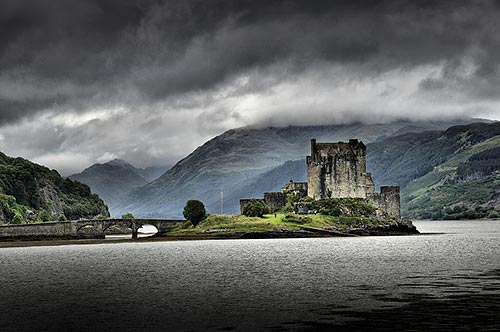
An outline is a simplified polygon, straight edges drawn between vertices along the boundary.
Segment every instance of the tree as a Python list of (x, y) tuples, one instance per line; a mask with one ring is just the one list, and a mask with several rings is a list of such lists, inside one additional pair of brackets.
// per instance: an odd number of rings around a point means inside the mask
[(290, 193), (286, 195), (286, 204), (284, 208), (284, 211), (288, 213), (293, 212), (294, 212), (294, 205), (300, 201), (301, 197), (298, 193)]
[(270, 213), (270, 208), (264, 201), (255, 199), (251, 199), (249, 203), (244, 206), (243, 211), (243, 215), (251, 217), (263, 217), (264, 214)]
[(135, 219), (134, 215), (131, 213), (127, 213), (123, 215), (122, 214), (122, 219)]
[(206, 218), (206, 210), (204, 205), (201, 201), (197, 200), (188, 200), (184, 208), (183, 213), (184, 217), (192, 223), (195, 228), (199, 223), (201, 221)]

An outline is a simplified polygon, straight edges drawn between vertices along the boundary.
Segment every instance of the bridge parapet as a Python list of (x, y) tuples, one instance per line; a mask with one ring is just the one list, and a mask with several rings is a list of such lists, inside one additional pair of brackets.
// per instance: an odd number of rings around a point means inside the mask
[[(0, 226), (0, 239), (15, 238), (76, 238), (84, 236), (101, 238), (105, 237), (106, 230), (113, 226), (119, 226), (125, 228), (130, 228), (132, 232), (132, 238), (137, 239), (138, 230), (141, 226), (149, 224), (157, 228), (158, 232), (165, 232), (170, 227), (186, 220), (162, 219), (111, 219), (91, 220), (78, 220), (59, 222), (51, 222), (16, 225), (8, 225)], [(81, 230), (88, 226), (88, 231), (85, 233)]]

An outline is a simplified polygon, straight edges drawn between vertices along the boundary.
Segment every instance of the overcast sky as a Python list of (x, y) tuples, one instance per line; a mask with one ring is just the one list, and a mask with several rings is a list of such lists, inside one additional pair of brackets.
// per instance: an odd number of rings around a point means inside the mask
[(256, 0), (240, 1), (194, 0), (190, 1), (106, 0), (1, 0), (0, 5), (0, 151), (15, 156), (21, 156), (57, 169), (65, 175), (80, 171), (94, 162), (103, 162), (119, 157), (140, 167), (173, 163), (210, 138), (231, 128), (249, 125), (276, 125), (390, 121), (396, 118), (422, 119), (469, 116), (500, 119), (500, 1), (368, 1), (260, 1)]

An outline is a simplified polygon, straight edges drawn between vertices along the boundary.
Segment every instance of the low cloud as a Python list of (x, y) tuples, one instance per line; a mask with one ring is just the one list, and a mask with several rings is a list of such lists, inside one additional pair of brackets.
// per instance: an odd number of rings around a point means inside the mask
[(119, 156), (141, 167), (175, 162), (212, 136), (231, 128), (249, 125), (308, 125), (360, 121), (368, 123), (385, 122), (403, 118), (415, 119), (448, 118), (468, 116), (500, 119), (500, 39), (497, 28), (500, 11), (498, 1), (282, 1), (216, 1), (92, 0), (55, 0), (47, 1), (7, 0), (0, 3), (0, 138), (0, 150), (13, 155), (21, 155), (59, 169), (66, 174), (78, 171), (94, 162)]

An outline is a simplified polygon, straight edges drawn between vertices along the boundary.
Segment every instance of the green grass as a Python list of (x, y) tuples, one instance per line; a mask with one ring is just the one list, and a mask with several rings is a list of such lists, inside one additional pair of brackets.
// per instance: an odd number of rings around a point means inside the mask
[[(214, 237), (214, 235), (225, 236), (229, 237), (236, 234), (254, 232), (265, 232), (279, 230), (299, 231), (303, 225), (304, 226), (325, 229), (333, 229), (339, 231), (345, 230), (349, 228), (358, 227), (361, 225), (370, 226), (389, 224), (391, 221), (378, 220), (362, 217), (336, 217), (323, 215), (319, 214), (302, 216), (290, 214), (277, 213), (276, 216), (273, 214), (264, 215), (264, 218), (254, 217), (248, 217), (241, 215), (210, 215), (195, 228), (188, 222), (173, 227), (167, 234), (167, 236), (182, 237), (199, 236)], [(284, 216), (292, 216), (287, 218)]]

